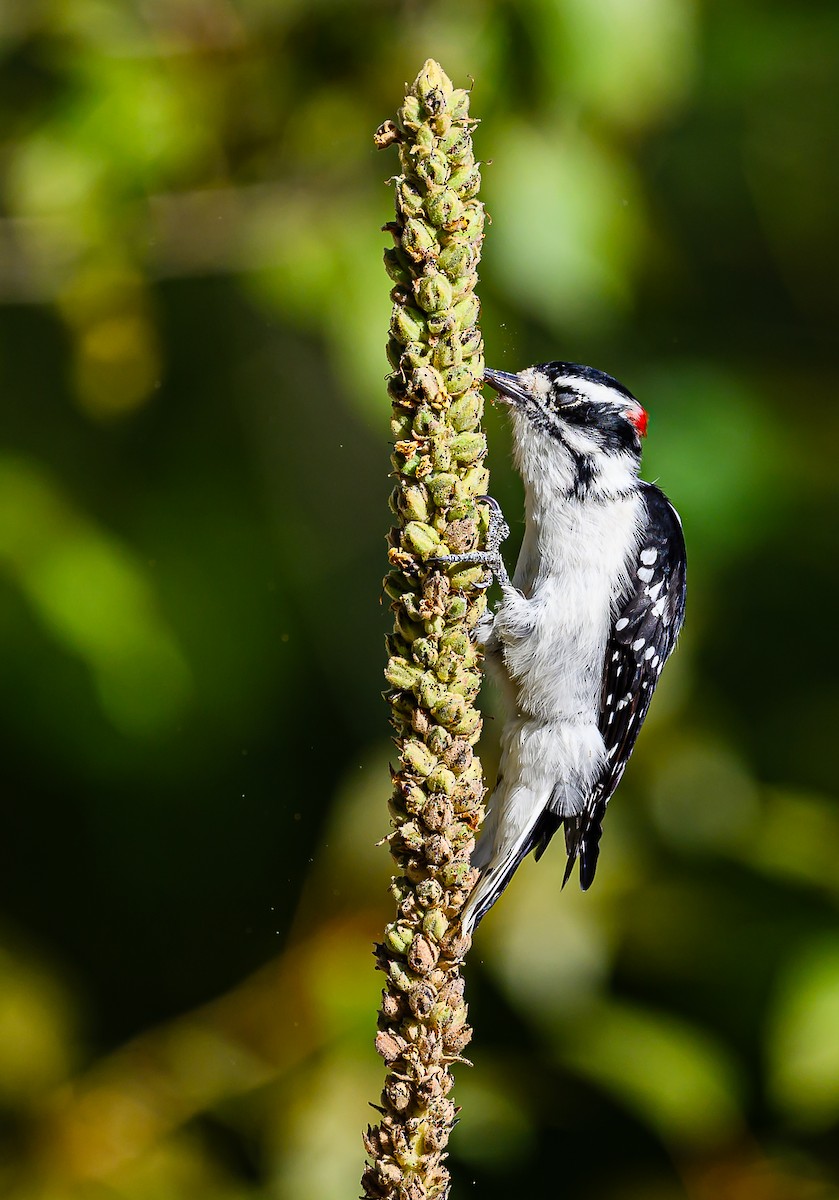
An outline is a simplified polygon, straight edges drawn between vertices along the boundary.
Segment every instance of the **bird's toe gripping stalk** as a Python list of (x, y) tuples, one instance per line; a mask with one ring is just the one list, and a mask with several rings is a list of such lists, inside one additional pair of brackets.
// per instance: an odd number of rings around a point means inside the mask
[(486, 504), (490, 511), (484, 550), (455, 554), (437, 556), (428, 560), (431, 565), (449, 566), (455, 564), (459, 566), (480, 565), (487, 569), (484, 578), (475, 585), (480, 590), (487, 590), (495, 577), (502, 587), (512, 586), (500, 552), (500, 545), (509, 535), (510, 531), (497, 501), (492, 497), (484, 495), (477, 497), (478, 502)]

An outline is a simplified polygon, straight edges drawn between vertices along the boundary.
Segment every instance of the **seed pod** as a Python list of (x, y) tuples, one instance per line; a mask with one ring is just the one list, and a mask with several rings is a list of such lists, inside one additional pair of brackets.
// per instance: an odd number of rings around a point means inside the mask
[(386, 680), (395, 688), (403, 690), (409, 690), (417, 686), (422, 675), (421, 669), (407, 662), (405, 658), (393, 657), (389, 660), (384, 672)]
[[(458, 240), (444, 247), (438, 258), (438, 267), (453, 281), (458, 279), (472, 270), (474, 263), (474, 252), (472, 246), (466, 241)], [(458, 201), (461, 216), (463, 211), (463, 205)]]
[(411, 548), (424, 559), (440, 551), (440, 537), (428, 523), (417, 521), (411, 521), (406, 526), (404, 532), (404, 538)]
[(456, 191), (462, 200), (467, 200), (476, 195), (480, 187), (481, 179), (480, 171), (476, 165), (465, 164), (461, 166), (449, 175), (449, 186), (452, 190)]
[(416, 164), (415, 169), (418, 178), (429, 187), (440, 187), (446, 183), (451, 173), (451, 168), (445, 155), (438, 151), (433, 151), (425, 157), (419, 158)]
[(449, 187), (445, 187), (429, 195), (424, 204), (425, 212), (429, 220), (438, 228), (447, 229), (455, 225), (462, 220), (464, 212), (463, 202), (456, 192)]
[(417, 343), (427, 336), (427, 328), (424, 316), (420, 310), (396, 304), (392, 311), (390, 327), (391, 336), (400, 344)]
[(410, 271), (404, 256), (397, 248), (385, 249), (383, 257), (386, 270), (391, 279), (398, 283), (409, 285), (411, 281)]
[(432, 231), (427, 224), (415, 217), (411, 217), (406, 221), (401, 240), (402, 248), (410, 258), (417, 262), (423, 262), (434, 251), (436, 257), (436, 241)]
[(442, 309), (448, 308), (452, 302), (452, 285), (442, 272), (436, 271), (430, 271), (415, 282), (414, 289), (419, 306), (427, 312), (437, 312)]
[(401, 756), (407, 768), (420, 777), (427, 777), (435, 767), (437, 762), (436, 756), (432, 754), (425, 744), (417, 739), (409, 739), (404, 743)]
[(386, 928), (385, 937), (385, 944), (397, 954), (405, 954), (412, 941), (412, 932), (410, 926), (394, 924)]

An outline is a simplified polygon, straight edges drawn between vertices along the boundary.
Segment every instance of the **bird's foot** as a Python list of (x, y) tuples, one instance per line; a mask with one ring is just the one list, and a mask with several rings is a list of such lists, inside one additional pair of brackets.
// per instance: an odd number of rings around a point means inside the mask
[(455, 565), (461, 566), (480, 565), (486, 568), (485, 576), (474, 586), (480, 590), (487, 590), (495, 577), (503, 587), (510, 587), (510, 580), (500, 553), (500, 545), (509, 535), (509, 529), (497, 501), (489, 496), (478, 496), (478, 502), (486, 504), (490, 510), (485, 544), (486, 550), (438, 556), (428, 560), (432, 565), (450, 566)]
[(510, 583), (505, 566), (499, 552), (495, 551), (477, 551), (455, 554), (436, 556), (427, 560), (431, 566), (454, 566), (458, 567), (476, 565), (484, 566), (486, 570), (485, 576), (474, 585), (479, 590), (487, 590), (495, 577), (504, 587)]

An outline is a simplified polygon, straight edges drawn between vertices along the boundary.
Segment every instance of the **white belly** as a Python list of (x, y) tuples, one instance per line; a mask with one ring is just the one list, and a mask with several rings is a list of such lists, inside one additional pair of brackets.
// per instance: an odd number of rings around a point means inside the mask
[(627, 582), (627, 547), (635, 549), (642, 506), (641, 498), (636, 494), (622, 501), (605, 504), (582, 504), (570, 499), (539, 526), (529, 519), (514, 581), (525, 597), (526, 605), (502, 603), (495, 616), (494, 631), (500, 643), (505, 669), (515, 694), (517, 715), (551, 723), (596, 721), (604, 658), (615, 602)]

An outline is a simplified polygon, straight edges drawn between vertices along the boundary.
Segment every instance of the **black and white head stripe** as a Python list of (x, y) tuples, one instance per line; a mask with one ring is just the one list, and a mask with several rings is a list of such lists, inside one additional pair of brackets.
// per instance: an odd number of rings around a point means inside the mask
[(625, 386), (608, 374), (580, 364), (556, 361), (529, 368), (516, 375), (490, 370), (485, 373), (487, 382), (527, 414), (536, 426), (557, 438), (575, 429), (594, 436), (599, 447), (606, 452), (626, 452), (640, 456), (640, 438), (646, 434), (647, 414), (636, 398)]

